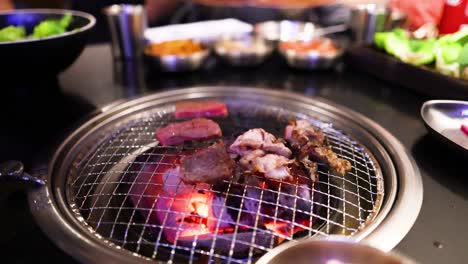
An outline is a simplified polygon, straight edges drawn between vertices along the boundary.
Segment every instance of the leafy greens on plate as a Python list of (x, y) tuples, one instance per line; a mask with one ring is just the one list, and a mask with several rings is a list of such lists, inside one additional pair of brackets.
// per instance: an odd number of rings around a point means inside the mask
[(396, 29), (390, 32), (380, 32), (375, 34), (374, 38), (374, 42), (377, 47), (398, 58), (403, 62), (415, 65), (433, 65), (438, 72), (458, 78), (468, 79), (468, 29), (462, 29), (455, 33), (442, 36), (432, 39), (413, 39), (408, 32), (402, 29)]

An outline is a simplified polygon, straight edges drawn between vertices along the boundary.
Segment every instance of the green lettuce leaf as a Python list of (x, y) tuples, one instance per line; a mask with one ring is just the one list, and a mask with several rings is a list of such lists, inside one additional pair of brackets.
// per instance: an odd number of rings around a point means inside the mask
[(33, 31), (33, 38), (43, 38), (61, 34), (65, 33), (67, 28), (70, 24), (72, 20), (72, 18), (70, 14), (68, 14), (64, 16), (59, 20), (57, 20), (51, 19), (43, 21), (36, 26)]
[(8, 26), (0, 30), (0, 42), (15, 41), (17, 41), (25, 38), (26, 36), (26, 32), (25, 28), (20, 26), (21, 27), (12, 26)]

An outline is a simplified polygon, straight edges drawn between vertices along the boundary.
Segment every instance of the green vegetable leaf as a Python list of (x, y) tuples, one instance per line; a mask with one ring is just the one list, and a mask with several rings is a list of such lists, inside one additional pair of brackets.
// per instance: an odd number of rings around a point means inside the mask
[(410, 48), (411, 51), (414, 52), (419, 52), (432, 53), (433, 51), (434, 46), (435, 42), (432, 40), (425, 40), (413, 39), (409, 39), (408, 41)]
[(448, 34), (441, 37), (436, 41), (440, 44), (446, 44), (457, 43), (463, 46), (464, 44), (468, 43), (468, 29), (464, 28), (452, 34)]
[(400, 57), (400, 55), (408, 52), (409, 51), (409, 47), (408, 42), (406, 38), (403, 38), (393, 33), (390, 33), (385, 40), (384, 47), (387, 52), (397, 57)]
[(21, 27), (9, 26), (2, 29), (0, 29), (0, 42), (15, 41), (19, 40), (24, 39), (26, 35), (26, 31), (24, 27)]
[(393, 33), (397, 36), (403, 38), (407, 38), (407, 31), (401, 28), (397, 28), (393, 30)]
[(460, 75), (460, 64), (456, 62), (448, 63), (446, 63), (444, 58), (443, 57), (442, 53), (442, 49), (438, 48), (436, 48), (436, 61), (435, 65), (437, 71), (443, 74), (451, 76), (458, 78)]
[(443, 58), (445, 63), (450, 64), (454, 62), (456, 62), (459, 57), (462, 50), (462, 45), (461, 45), (457, 43), (451, 43), (449, 44), (444, 44), (439, 47), (441, 51), (442, 58)]
[(66, 29), (70, 25), (72, 21), (72, 17), (71, 14), (67, 14), (65, 15), (61, 18), (59, 22), (60, 26), (61, 26)]
[(461, 66), (465, 67), (468, 66), (468, 43), (466, 43), (463, 47), (458, 58), (458, 62)]
[(384, 45), (385, 49), (388, 53), (393, 55), (398, 58), (404, 62), (416, 65), (420, 65), (432, 63), (435, 57), (434, 51), (434, 41), (430, 40), (417, 40), (409, 39), (406, 34), (401, 34), (401, 30), (400, 33), (390, 32), (386, 37), (384, 41)]
[(377, 47), (381, 49), (383, 49), (385, 44), (385, 41), (389, 34), (393, 34), (390, 32), (377, 32), (379, 33), (375, 33), (374, 38), (374, 42)]
[(34, 28), (33, 33), (33, 38), (43, 38), (55, 35), (62, 34), (66, 32), (66, 28), (70, 25), (71, 21), (72, 18), (70, 14), (68, 14), (64, 16), (59, 20), (57, 20), (51, 19), (43, 21)]

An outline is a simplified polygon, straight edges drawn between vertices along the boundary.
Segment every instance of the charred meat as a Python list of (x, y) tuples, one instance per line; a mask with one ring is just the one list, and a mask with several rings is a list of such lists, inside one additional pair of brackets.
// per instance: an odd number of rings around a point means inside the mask
[(193, 184), (202, 182), (207, 183), (214, 183), (232, 176), (235, 168), (235, 162), (230, 157), (223, 142), (214, 143), (214, 144), (204, 149), (199, 150), (192, 154), (182, 157), (180, 161), (180, 177), (184, 182)]
[(176, 102), (175, 118), (186, 118), (207, 117), (225, 117), (228, 115), (228, 111), (227, 106), (223, 103), (219, 101), (215, 100), (203, 100), (199, 101), (188, 101)]
[(308, 152), (311, 158), (320, 162), (327, 164), (333, 169), (342, 175), (346, 174), (346, 172), (350, 171), (352, 167), (350, 162), (347, 160), (339, 158), (336, 153), (334, 153), (332, 149), (328, 146), (322, 146), (318, 147), (314, 147), (310, 148)]
[(203, 118), (197, 118), (191, 120), (180, 122), (170, 124), (165, 127), (159, 128), (156, 133), (156, 137), (161, 144), (165, 146), (181, 144), (187, 141), (209, 139), (207, 138), (219, 137), (223, 135), (221, 129), (217, 123), (209, 119)]
[(306, 161), (305, 165), (310, 168), (310, 162), (308, 162), (308, 158), (326, 164), (340, 174), (343, 175), (352, 168), (350, 162), (344, 159), (339, 158), (327, 144), (325, 140), (325, 137), (322, 131), (314, 129), (308, 121), (304, 120), (299, 120), (292, 123), (285, 128), (285, 138), (291, 145), (296, 152), (301, 161)]

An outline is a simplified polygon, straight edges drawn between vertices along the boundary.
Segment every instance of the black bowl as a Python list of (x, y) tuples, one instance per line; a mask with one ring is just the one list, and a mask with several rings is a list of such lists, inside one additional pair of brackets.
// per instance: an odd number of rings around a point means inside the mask
[(46, 19), (60, 19), (64, 14), (72, 14), (72, 22), (65, 33), (41, 39), (31, 39), (8, 42), (0, 42), (0, 76), (6, 77), (11, 76), (16, 76), (45, 75), (49, 76), (56, 75), (64, 70), (74, 62), (83, 50), (86, 44), (90, 30), (94, 27), (96, 20), (92, 15), (82, 12), (70, 10), (52, 9), (25, 9), (19, 10), (0, 12), (0, 28), (12, 25), (25, 27), (28, 35), (32, 32), (34, 27), (42, 21)]

